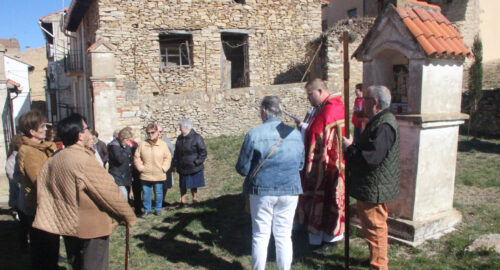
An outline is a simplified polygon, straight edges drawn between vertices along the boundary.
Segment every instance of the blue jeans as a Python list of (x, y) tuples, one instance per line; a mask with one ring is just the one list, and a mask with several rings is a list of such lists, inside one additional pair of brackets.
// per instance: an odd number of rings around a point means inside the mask
[(161, 212), (162, 208), (163, 192), (163, 185), (164, 181), (155, 182), (142, 180), (143, 196), (143, 203), (145, 211), (145, 213), (150, 213), (152, 205), (151, 204), (152, 200), (151, 195), (151, 191), (154, 187), (155, 197), (155, 211), (157, 212)]

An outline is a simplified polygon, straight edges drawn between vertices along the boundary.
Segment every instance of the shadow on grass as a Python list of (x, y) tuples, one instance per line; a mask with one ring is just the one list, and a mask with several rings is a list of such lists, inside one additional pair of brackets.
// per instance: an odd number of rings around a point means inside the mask
[[(328, 251), (323, 254), (317, 254), (313, 253), (308, 243), (308, 233), (303, 230), (298, 230), (293, 233), (292, 236), (294, 252), (294, 265), (301, 264), (312, 269), (344, 269), (344, 245), (345, 245), (344, 241), (338, 242), (333, 249)], [(366, 269), (369, 265), (369, 259), (358, 259), (353, 256), (359, 257), (351, 252), (349, 262), (351, 269)], [(350, 249), (352, 252), (352, 244)]]
[[(145, 249), (149, 253), (158, 255), (173, 263), (184, 263), (194, 268), (201, 267), (209, 269), (244, 269), (249, 266), (234, 259), (251, 255), (251, 223), (250, 216), (243, 212), (244, 206), (244, 198), (240, 195), (226, 195), (199, 203), (196, 208), (179, 211), (172, 216), (163, 219), (163, 224), (151, 229), (162, 233), (162, 237), (153, 236), (158, 234), (146, 233), (134, 236), (142, 242), (137, 246)], [(313, 269), (320, 267), (324, 269), (344, 269), (344, 244), (342, 240), (337, 247), (323, 255), (313, 254), (309, 246), (307, 232), (301, 230), (293, 233), (292, 237), (294, 252), (294, 264), (301, 264)], [(274, 240), (270, 238), (267, 261), (271, 262), (276, 260)], [(350, 262), (351, 266), (361, 268), (368, 266), (367, 261), (351, 257)], [(163, 226), (168, 223), (171, 226)]]
[(21, 251), (19, 238), (18, 237), (18, 221), (14, 220), (12, 216), (12, 212), (6, 208), (8, 206), (0, 206), (0, 240), (0, 269), (30, 269), (31, 267), (29, 256), (27, 252), (22, 253)]
[(500, 144), (498, 144), (474, 138), (475, 139), (469, 140), (471, 141), (463, 140), (459, 141), (458, 146), (458, 151), (461, 152), (468, 152), (473, 150), (484, 153), (499, 154), (500, 154)]
[[(233, 261), (230, 257), (250, 254), (251, 244), (251, 227), (249, 215), (243, 212), (244, 206), (244, 198), (240, 195), (225, 195), (220, 197), (201, 202), (197, 205), (193, 212), (179, 212), (170, 218), (166, 218), (163, 222), (178, 222), (172, 227), (158, 227), (152, 229), (165, 233), (163, 237), (159, 239), (146, 234), (134, 236), (144, 242), (140, 244), (150, 253), (156, 254), (165, 257), (173, 263), (183, 262), (193, 267), (202, 266), (208, 269), (244, 269), (240, 262)], [(200, 222), (203, 228), (201, 232), (192, 232), (186, 228), (193, 222)], [(200, 244), (220, 249), (217, 254)], [(233, 256), (224, 256), (229, 253)]]

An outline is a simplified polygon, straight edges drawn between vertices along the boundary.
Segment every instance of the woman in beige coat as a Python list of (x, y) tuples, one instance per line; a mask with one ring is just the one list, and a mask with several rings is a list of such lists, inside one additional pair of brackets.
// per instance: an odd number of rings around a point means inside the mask
[[(20, 181), (22, 185), (24, 194), (24, 207), (21, 206), (20, 217), (30, 228), (35, 217), (35, 212), (37, 208), (37, 177), (43, 165), (54, 152), (56, 148), (54, 143), (45, 141), (45, 137), (48, 124), (46, 118), (39, 111), (31, 111), (22, 115), (19, 119), (19, 123), (18, 127), (22, 135), (22, 145), (19, 150), (17, 160), (20, 176)], [(30, 251), (33, 269), (57, 269), (59, 246), (59, 236), (36, 229), (29, 229), (30, 243)]]
[(166, 173), (170, 167), (171, 159), (171, 155), (166, 143), (159, 138), (158, 126), (155, 124), (149, 124), (146, 129), (148, 139), (140, 143), (134, 155), (134, 164), (139, 172), (143, 190), (143, 198), (144, 212), (142, 216), (143, 218), (152, 213), (151, 196), (152, 189), (154, 189), (155, 195), (155, 215), (161, 215), (163, 196), (163, 184), (166, 179)]

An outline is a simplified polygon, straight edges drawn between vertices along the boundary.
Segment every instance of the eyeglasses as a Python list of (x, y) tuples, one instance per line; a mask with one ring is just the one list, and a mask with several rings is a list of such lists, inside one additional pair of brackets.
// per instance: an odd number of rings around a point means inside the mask
[(156, 133), (156, 131), (150, 131), (152, 132), (147, 132), (147, 135), (152, 135)]

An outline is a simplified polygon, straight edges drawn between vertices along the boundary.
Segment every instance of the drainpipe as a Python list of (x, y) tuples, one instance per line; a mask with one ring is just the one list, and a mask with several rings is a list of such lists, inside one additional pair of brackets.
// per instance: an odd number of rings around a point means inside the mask
[(16, 96), (12, 98), (10, 96), (10, 92), (8, 84), (7, 86), (10, 104), (8, 105), (10, 105), (11, 125), (14, 130), (12, 130), (12, 134), (16, 134), (16, 130), (17, 128), (15, 124), (14, 114), (14, 110), (13, 101), (18, 97), (20, 92), (16, 85), (15, 87), (15, 91), (13, 92), (17, 95)]

